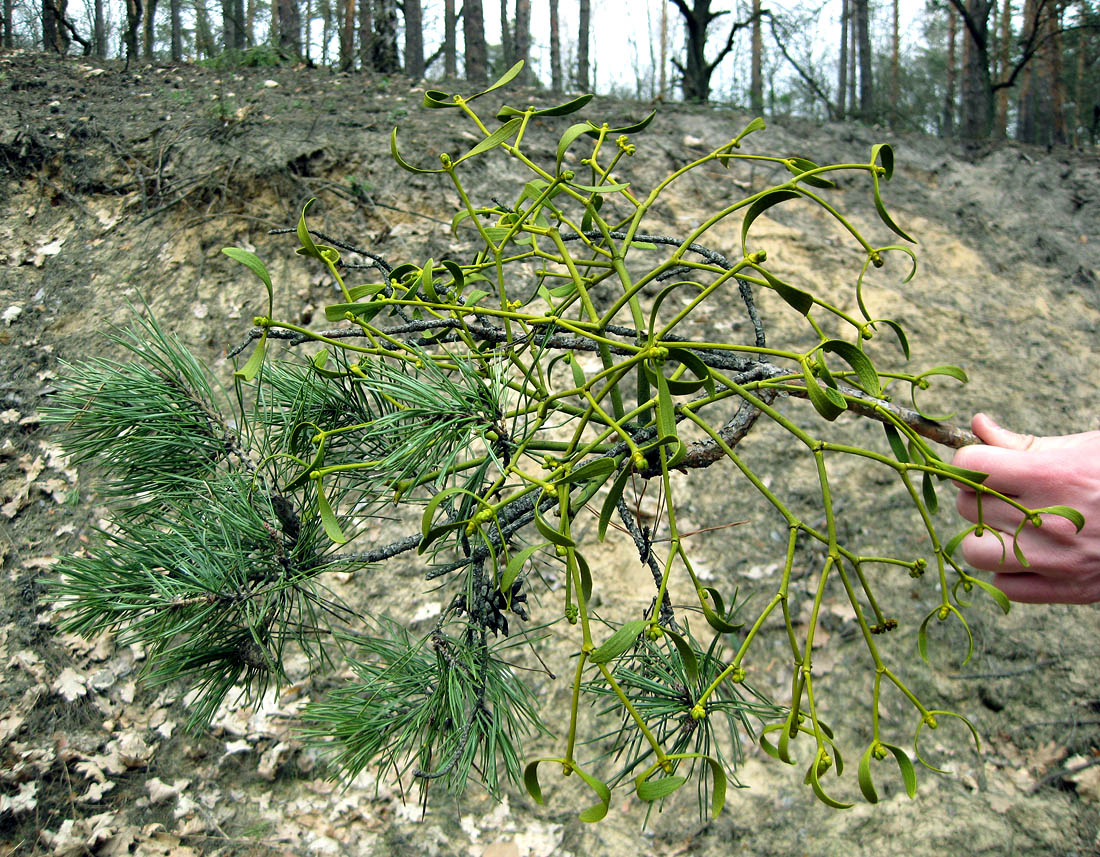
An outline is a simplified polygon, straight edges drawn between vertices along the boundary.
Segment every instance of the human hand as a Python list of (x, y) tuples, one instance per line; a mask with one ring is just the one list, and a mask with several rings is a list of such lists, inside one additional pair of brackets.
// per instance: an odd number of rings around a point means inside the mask
[[(967, 534), (962, 543), (963, 558), (974, 568), (995, 572), (993, 583), (1012, 600), (1023, 602), (1091, 603), (1100, 601), (1100, 431), (1061, 436), (1039, 437), (1018, 434), (1002, 428), (986, 415), (977, 413), (972, 422), (973, 431), (985, 444), (964, 447), (956, 452), (953, 464), (990, 474), (983, 484), (1031, 509), (1064, 504), (1080, 511), (1086, 522), (1079, 533), (1071, 521), (1054, 515), (1043, 515), (1041, 527), (1024, 525), (1017, 542), (1029, 566), (1023, 566), (1011, 551), (1012, 538), (1024, 515), (1004, 501), (985, 496), (981, 501), (984, 526), (1000, 532), (1003, 543), (992, 532)], [(963, 486), (956, 501), (961, 516), (976, 523), (978, 519), (978, 492)]]

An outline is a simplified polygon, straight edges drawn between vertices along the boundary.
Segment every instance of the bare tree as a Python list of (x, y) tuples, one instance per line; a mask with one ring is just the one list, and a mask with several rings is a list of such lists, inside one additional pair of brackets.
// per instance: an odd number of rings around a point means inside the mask
[(470, 82), (480, 84), (487, 82), (488, 71), (487, 54), (482, 0), (465, 0), (463, 8), (463, 27), (465, 50), (466, 79)]
[(414, 80), (419, 80), (424, 77), (425, 70), (424, 57), (422, 12), (420, 0), (403, 0), (403, 11), (405, 23), (405, 75)]
[(340, 0), (341, 6), (341, 17), (339, 47), (339, 63), (341, 71), (348, 71), (353, 68), (355, 60), (356, 0)]
[(711, 76), (719, 64), (732, 50), (736, 33), (750, 25), (768, 12), (759, 8), (759, 3), (754, 1), (754, 11), (748, 20), (735, 22), (731, 27), (725, 43), (713, 60), (708, 62), (706, 58), (706, 41), (711, 23), (721, 16), (729, 14), (728, 10), (711, 11), (711, 0), (694, 0), (694, 7), (688, 7), (686, 0), (670, 0), (680, 12), (684, 20), (687, 35), (686, 58), (684, 64), (674, 58), (672, 62), (681, 75), (684, 100), (691, 102), (706, 102), (709, 97)]

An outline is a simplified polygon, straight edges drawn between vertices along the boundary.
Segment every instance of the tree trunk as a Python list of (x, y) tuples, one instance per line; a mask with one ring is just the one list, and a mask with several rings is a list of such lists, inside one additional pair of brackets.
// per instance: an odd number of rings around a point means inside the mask
[(373, 0), (358, 0), (359, 55), (360, 69), (366, 71), (372, 69), (373, 55)]
[(499, 0), (500, 9), (501, 43), (501, 51), (502, 71), (510, 67), (514, 61), (514, 48), (512, 38), (512, 32), (508, 22), (508, 0)]
[(465, 72), (467, 81), (476, 84), (483, 84), (487, 82), (487, 55), (482, 0), (466, 0), (463, 7), (463, 26), (465, 49)]
[[(1084, 119), (1084, 104), (1087, 97), (1085, 86), (1085, 46), (1083, 33), (1078, 32), (1076, 43), (1076, 61), (1074, 75), (1074, 94), (1071, 138), (1070, 142), (1076, 148), (1081, 146), (1080, 132)], [(1082, 0), (1079, 15), (1083, 21), (1087, 13), (1086, 2)]]
[[(1012, 27), (1011, 23), (1012, 13), (1011, 0), (1002, 0), (1001, 11), (1001, 35), (998, 48), (999, 58), (998, 83), (1007, 77), (1010, 57), (1012, 37)], [(1009, 91), (1007, 86), (998, 91), (994, 134), (999, 140), (1007, 137), (1008, 95)]]
[(373, 68), (381, 74), (397, 74), (401, 72), (401, 67), (397, 45), (397, 19), (396, 0), (376, 0), (374, 23), (375, 36), (372, 47)]
[(157, 7), (157, 0), (145, 0), (145, 6), (143, 18), (142, 49), (143, 58), (150, 60), (153, 58), (155, 37), (155, 15)]
[[(123, 40), (126, 51), (126, 69), (128, 70), (131, 61), (138, 57), (138, 32), (140, 28), (142, 9), (141, 0), (126, 0), (127, 22)], [(44, 3), (44, 8), (50, 3)]]
[(842, 0), (841, 19), (840, 53), (838, 67), (837, 119), (842, 121), (846, 118), (847, 108), (846, 96), (847, 90), (849, 23), (850, 12), (849, 7), (849, 0)]
[(661, 2), (661, 9), (660, 40), (660, 58), (659, 89), (658, 98), (662, 101), (666, 98), (667, 92), (668, 34), (668, 17), (667, 13), (668, 3)]
[(424, 58), (422, 12), (420, 0), (404, 0), (403, 5), (405, 24), (405, 73), (407, 77), (417, 81), (421, 80), (425, 75)]
[(521, 60), (526, 64), (518, 81), (528, 85), (534, 82), (534, 77), (529, 67), (531, 42), (530, 25), (531, 8), (530, 0), (516, 0), (515, 11), (513, 50), (513, 63)]
[(762, 54), (763, 50), (762, 41), (761, 0), (753, 0), (753, 14), (751, 48), (751, 79), (750, 90), (751, 112), (756, 115), (762, 114), (764, 110), (762, 68)]
[(989, 67), (988, 23), (992, 0), (966, 0), (966, 45), (962, 77), (960, 133), (964, 139), (974, 141), (988, 138), (992, 128), (993, 114), (993, 93)]
[[(243, 21), (237, 17), (234, 0), (222, 0), (223, 42), (224, 51), (231, 51), (239, 49), (238, 42), (244, 40), (238, 38), (238, 32), (241, 28)], [(156, 0), (146, 0), (149, 7), (147, 11), (145, 24), (146, 30), (150, 31), (149, 12)]]
[(444, 21), (445, 25), (444, 40), (444, 75), (447, 80), (457, 79), (457, 68), (456, 35), (457, 23), (455, 5), (455, 0), (445, 0)]
[(590, 89), (589, 64), (589, 50), (591, 5), (590, 0), (580, 0), (577, 54), (576, 81), (577, 87), (581, 92), (586, 92)]
[[(195, 14), (195, 59), (210, 58), (214, 53), (214, 43), (209, 20), (209, 14), (205, 4), (205, 0), (193, 0), (193, 7)], [(278, 27), (278, 15), (273, 15), (273, 23), (276, 33), (281, 32)]]
[(957, 77), (957, 58), (956, 53), (958, 17), (954, 9), (948, 6), (947, 10), (948, 20), (948, 34), (945, 91), (941, 129), (941, 136), (952, 139), (955, 135), (955, 124)]
[[(67, 4), (67, 0), (43, 0), (41, 18), (44, 50), (53, 51), (63, 55), (67, 53), (71, 43), (70, 34), (65, 17)], [(78, 41), (87, 47), (88, 43), (78, 37)]]
[(341, 71), (348, 71), (353, 70), (355, 58), (356, 0), (341, 0), (341, 20), (339, 50)]
[(897, 116), (900, 100), (899, 78), (900, 60), (900, 19), (899, 0), (893, 0), (893, 17), (891, 63), (890, 96), (892, 108), (891, 113), (892, 122)]
[(279, 24), (279, 45), (294, 58), (302, 57), (301, 16), (296, 0), (273, 0), (277, 5)]
[(170, 18), (170, 55), (173, 63), (180, 63), (183, 59), (182, 26), (181, 17), (181, 4), (180, 0), (170, 0), (169, 4)]
[(52, 51), (59, 52), (58, 36), (59, 28), (55, 8), (49, 0), (42, 3), (41, 14), (42, 40), (44, 50), (48, 52)]
[(550, 30), (551, 91), (556, 94), (563, 91), (560, 36), (559, 0), (549, 0)]
[(1069, 141), (1066, 123), (1066, 96), (1064, 72), (1064, 60), (1061, 35), (1063, 7), (1061, 3), (1056, 1), (1048, 4), (1045, 17), (1045, 38), (1043, 44), (1041, 69), (1050, 95), (1049, 114), (1045, 123), (1046, 135), (1037, 142), (1064, 145)]
[(874, 118), (872, 67), (870, 36), (868, 0), (853, 0), (854, 8), (856, 37), (858, 45), (859, 61), (859, 89), (860, 117), (865, 122), (871, 122)]
[(857, 63), (858, 46), (856, 39), (856, 29), (854, 19), (854, 10), (853, 6), (854, 0), (848, 0), (849, 16), (848, 85), (848, 96), (847, 100), (849, 115), (855, 115), (857, 101), (856, 97)]

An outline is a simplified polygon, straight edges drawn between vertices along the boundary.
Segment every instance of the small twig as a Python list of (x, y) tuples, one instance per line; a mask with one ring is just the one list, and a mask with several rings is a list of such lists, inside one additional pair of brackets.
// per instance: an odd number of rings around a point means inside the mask
[(1100, 757), (1096, 757), (1081, 764), (1071, 768), (1064, 767), (1049, 773), (1031, 787), (1030, 793), (1034, 794), (1042, 788), (1050, 785), (1060, 779), (1064, 779), (1070, 776), (1075, 775), (1088, 769), (1100, 765)]

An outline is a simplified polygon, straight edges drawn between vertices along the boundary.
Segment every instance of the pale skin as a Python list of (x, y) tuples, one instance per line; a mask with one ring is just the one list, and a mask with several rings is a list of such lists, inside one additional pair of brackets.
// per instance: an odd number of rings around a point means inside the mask
[[(984, 484), (1032, 509), (1056, 505), (1072, 506), (1085, 517), (1085, 525), (1078, 534), (1070, 521), (1053, 515), (1043, 516), (1042, 527), (1024, 526), (1017, 541), (1028, 563), (1026, 568), (1017, 560), (1012, 549), (1012, 537), (1023, 515), (1005, 502), (984, 496), (981, 503), (984, 525), (999, 532), (1004, 544), (991, 532), (967, 535), (961, 546), (962, 556), (973, 568), (994, 572), (993, 583), (1014, 601), (1040, 603), (1091, 603), (1100, 601), (1100, 431), (1045, 437), (1018, 434), (1003, 428), (983, 413), (973, 418), (972, 430), (984, 443), (957, 450), (953, 464), (990, 474)], [(956, 500), (961, 516), (975, 523), (978, 519), (978, 499), (974, 490), (962, 487)]]

